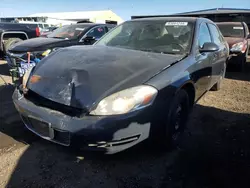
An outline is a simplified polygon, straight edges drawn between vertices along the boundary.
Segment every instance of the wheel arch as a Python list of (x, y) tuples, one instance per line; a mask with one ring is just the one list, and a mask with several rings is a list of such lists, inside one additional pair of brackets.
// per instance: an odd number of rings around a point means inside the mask
[(189, 79), (187, 80), (180, 85), (176, 91), (175, 94), (182, 89), (186, 91), (189, 97), (190, 105), (191, 108), (195, 103), (196, 92), (194, 83), (193, 82), (191, 79)]
[(19, 32), (15, 31), (6, 31), (8, 32), (3, 32), (1, 36), (2, 41), (10, 38), (19, 38), (23, 40), (29, 39), (28, 35), (24, 32), (18, 31)]

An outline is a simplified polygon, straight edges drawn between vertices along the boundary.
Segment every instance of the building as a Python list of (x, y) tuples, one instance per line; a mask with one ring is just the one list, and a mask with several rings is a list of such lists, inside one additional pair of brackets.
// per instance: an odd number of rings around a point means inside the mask
[(46, 23), (52, 24), (56, 22), (56, 20), (60, 19), (61, 20), (74, 21), (78, 22), (79, 21), (83, 21), (97, 23), (102, 23), (119, 24), (123, 22), (123, 19), (110, 10), (104, 10), (102, 11), (90, 11), (72, 12), (68, 12), (48, 13), (39, 13), (30, 15), (29, 17), (43, 17), (47, 18), (46, 21)]
[(187, 12), (169, 15), (159, 15), (139, 16), (133, 16), (131, 17), (132, 19), (146, 17), (150, 17), (173, 16), (185, 16), (204, 17), (210, 19), (216, 22), (238, 22), (245, 21), (248, 26), (250, 29), (250, 9), (242, 9), (224, 8), (216, 8), (212, 9), (202, 10), (197, 11)]
[(98, 23), (102, 23), (119, 24), (123, 22), (122, 18), (121, 18), (113, 12), (110, 10), (104, 10), (102, 11), (88, 11), (68, 12), (48, 13), (38, 13), (23, 17), (10, 17), (0, 18), (0, 22), (14, 22), (25, 23), (32, 22), (40, 22), (49, 24), (54, 25), (65, 25), (75, 23), (79, 21), (89, 22)]

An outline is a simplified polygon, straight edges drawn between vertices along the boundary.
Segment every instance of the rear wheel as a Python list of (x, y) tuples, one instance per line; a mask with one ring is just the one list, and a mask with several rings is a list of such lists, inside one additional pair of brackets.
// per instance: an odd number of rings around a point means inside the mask
[(183, 132), (186, 127), (187, 122), (190, 111), (189, 98), (188, 94), (185, 90), (181, 89), (176, 95), (174, 99), (170, 105), (166, 120), (164, 124), (164, 134), (162, 139), (161, 137), (161, 146), (165, 149), (171, 149), (177, 147), (180, 143), (182, 136)]
[(9, 38), (8, 40), (4, 42), (4, 51), (5, 55), (6, 53), (10, 48), (10, 47), (19, 42), (24, 41), (22, 39), (18, 38)]

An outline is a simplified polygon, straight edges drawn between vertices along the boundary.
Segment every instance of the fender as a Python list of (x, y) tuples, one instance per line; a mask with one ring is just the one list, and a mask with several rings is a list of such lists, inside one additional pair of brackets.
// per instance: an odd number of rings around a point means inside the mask
[(26, 36), (26, 39), (29, 39), (28, 35), (24, 32), (20, 31), (5, 31), (7, 32), (3, 32), (1, 33), (0, 42), (1, 40), (0, 46), (0, 50), (3, 51), (3, 36), (6, 34), (22, 34)]

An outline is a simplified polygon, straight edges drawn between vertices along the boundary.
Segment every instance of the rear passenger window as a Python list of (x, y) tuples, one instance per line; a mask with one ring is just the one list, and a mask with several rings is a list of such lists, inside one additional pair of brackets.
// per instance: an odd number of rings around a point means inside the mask
[(215, 25), (209, 24), (209, 28), (211, 32), (211, 34), (213, 38), (215, 44), (219, 45), (223, 40), (223, 39), (220, 32)]
[(199, 48), (202, 48), (204, 44), (204, 43), (209, 42), (211, 42), (211, 38), (208, 27), (207, 26), (205, 23), (202, 23), (200, 26), (199, 33), (198, 42)]

